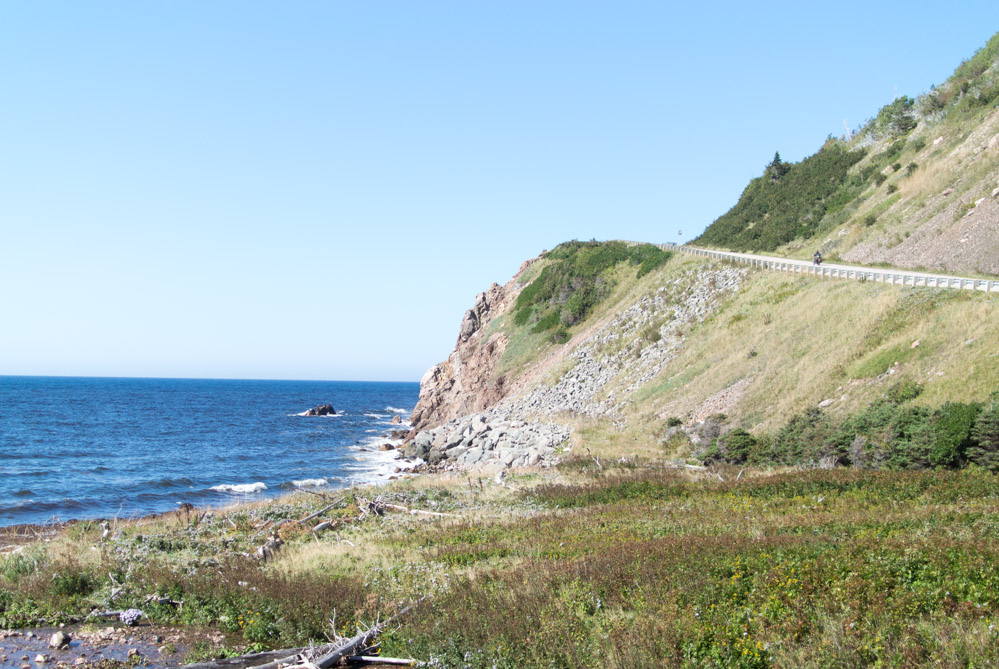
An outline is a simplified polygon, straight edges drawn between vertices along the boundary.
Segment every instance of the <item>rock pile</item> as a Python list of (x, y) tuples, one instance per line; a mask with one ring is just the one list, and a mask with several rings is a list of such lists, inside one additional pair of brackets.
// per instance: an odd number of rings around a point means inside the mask
[(737, 291), (746, 269), (722, 266), (695, 270), (694, 274), (680, 277), (640, 300), (579, 345), (572, 355), (576, 364), (553, 386), (540, 385), (505, 404), (510, 410), (521, 415), (571, 413), (593, 417), (617, 414), (632, 393), (658, 375), (683, 347), (686, 327), (705, 319), (716, 307), (723, 296)]
[(404, 453), (407, 458), (421, 458), (433, 465), (449, 461), (464, 467), (486, 469), (541, 465), (548, 465), (554, 462), (569, 436), (569, 430), (561, 426), (548, 423), (535, 423), (517, 419), (506, 413), (487, 411), (452, 420), (434, 429), (421, 432), (406, 447)]

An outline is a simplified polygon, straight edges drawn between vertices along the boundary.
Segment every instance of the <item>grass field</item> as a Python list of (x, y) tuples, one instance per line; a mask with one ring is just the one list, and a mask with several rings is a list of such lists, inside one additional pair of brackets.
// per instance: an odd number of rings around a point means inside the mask
[[(943, 667), (994, 666), (999, 660), (995, 618), (999, 611), (999, 489), (994, 475), (976, 471), (895, 473), (851, 471), (679, 471), (660, 461), (597, 461), (580, 457), (552, 470), (514, 476), (514, 490), (459, 477), (402, 481), (380, 492), (393, 503), (455, 515), (368, 514), (359, 520), (361, 500), (379, 491), (357, 490), (326, 516), (336, 528), (314, 537), (308, 524), (286, 524), (278, 531), (286, 543), (272, 560), (263, 563), (243, 557), (266, 539), (268, 521), (302, 517), (325, 503), (316, 497), (293, 497), (258, 505), (121, 526), (116, 539), (102, 541), (99, 525), (78, 523), (51, 542), (32, 545), (0, 562), (0, 622), (5, 626), (69, 619), (107, 605), (112, 589), (119, 590), (114, 607), (139, 606), (156, 621), (213, 627), (237, 636), (231, 647), (201, 650), (204, 655), (293, 645), (324, 638), (335, 612), (337, 632), (346, 634), (396, 610), (403, 601), (426, 595), (427, 601), (383, 638), (383, 654), (415, 657), (449, 667), (624, 667), (649, 666), (802, 667), (842, 666)], [(150, 593), (184, 602), (182, 608), (145, 602)]]

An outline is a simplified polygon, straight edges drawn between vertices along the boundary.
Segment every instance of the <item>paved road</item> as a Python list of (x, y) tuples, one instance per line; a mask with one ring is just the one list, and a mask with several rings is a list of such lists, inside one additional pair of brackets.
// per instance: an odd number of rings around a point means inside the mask
[(979, 279), (958, 276), (911, 271), (912, 270), (872, 268), (852, 265), (823, 263), (817, 266), (810, 262), (769, 256), (704, 249), (695, 247), (666, 245), (666, 247), (690, 254), (720, 259), (739, 264), (743, 264), (785, 273), (814, 275), (823, 278), (834, 278), (876, 282), (909, 287), (932, 287), (954, 289), (979, 290), (984, 292), (999, 293), (999, 280)]

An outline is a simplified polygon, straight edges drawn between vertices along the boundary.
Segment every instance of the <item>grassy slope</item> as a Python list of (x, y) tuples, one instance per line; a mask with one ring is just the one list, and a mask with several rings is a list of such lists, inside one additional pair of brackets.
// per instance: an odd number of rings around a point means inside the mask
[[(779, 188), (775, 186), (768, 189), (765, 176), (752, 182), (738, 205), (711, 225), (696, 243), (723, 248), (759, 249), (806, 260), (818, 246), (831, 260), (869, 246), (904, 250), (911, 235), (918, 237), (909, 244), (931, 245), (932, 239), (957, 226), (963, 216), (973, 211), (976, 200), (989, 196), (999, 181), (999, 151), (992, 141), (999, 129), (999, 34), (937, 89), (916, 99), (913, 112), (920, 122), (914, 131), (896, 136), (876, 117), (849, 141), (829, 140), (824, 147), (867, 152), (864, 158), (853, 166), (835, 194), (823, 200), (824, 216), (814, 221), (815, 206), (809, 197), (799, 202), (791, 198), (782, 204), (795, 213), (782, 212), (779, 229), (766, 231), (761, 239), (761, 229), (773, 224), (763, 212), (757, 211)], [(921, 267), (982, 274), (975, 266), (964, 266), (950, 257)], [(792, 167), (791, 175), (806, 170), (825, 150)], [(910, 266), (905, 252), (893, 255), (894, 264)], [(871, 254), (856, 251), (853, 259)], [(881, 184), (874, 176), (883, 175)], [(944, 212), (946, 217), (932, 220)]]
[[(835, 417), (854, 413), (883, 395), (890, 385), (906, 379), (923, 383), (924, 393), (915, 401), (931, 407), (947, 401), (982, 401), (999, 388), (999, 296), (979, 293), (895, 287), (880, 284), (845, 282), (753, 271), (747, 272), (741, 289), (706, 320), (684, 333), (683, 349), (662, 373), (635, 393), (624, 423), (565, 417), (577, 432), (576, 444), (603, 458), (639, 454), (650, 458), (662, 453), (659, 439), (667, 417), (689, 419), (710, 397), (747, 378), (742, 399), (729, 413), (731, 423), (759, 433), (774, 431), (795, 415), (827, 399), (835, 400), (829, 410)], [(503, 372), (515, 378), (515, 370), (530, 374), (543, 366), (547, 372), (533, 377), (551, 384), (572, 367), (568, 354), (590, 329), (565, 346), (555, 346), (525, 328), (514, 328), (507, 314), (493, 324), (511, 337)], [(631, 269), (620, 269), (616, 291), (591, 317), (590, 326), (604, 324), (623, 309), (698, 268), (711, 268), (712, 262), (682, 254), (644, 278), (636, 279)], [(611, 382), (609, 389), (628, 384), (629, 377)], [(893, 368), (892, 376), (876, 378)], [(619, 339), (616, 345), (635, 345)]]

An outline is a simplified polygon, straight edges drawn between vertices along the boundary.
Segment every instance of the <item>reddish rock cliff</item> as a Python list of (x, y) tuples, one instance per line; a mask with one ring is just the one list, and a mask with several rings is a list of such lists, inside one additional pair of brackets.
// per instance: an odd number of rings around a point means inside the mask
[(522, 288), (518, 280), (523, 272), (538, 259), (524, 262), (517, 274), (503, 287), (494, 283), (487, 291), (477, 295), (474, 306), (466, 312), (462, 320), (456, 345), (449, 357), (429, 370), (421, 380), (419, 400), (412, 414), (411, 423), (415, 431), (432, 428), (454, 418), (479, 411), (495, 404), (505, 397), (506, 391), (503, 377), (495, 377), (496, 365), (506, 348), (508, 339), (501, 332), (486, 336), (491, 322), (511, 306)]

